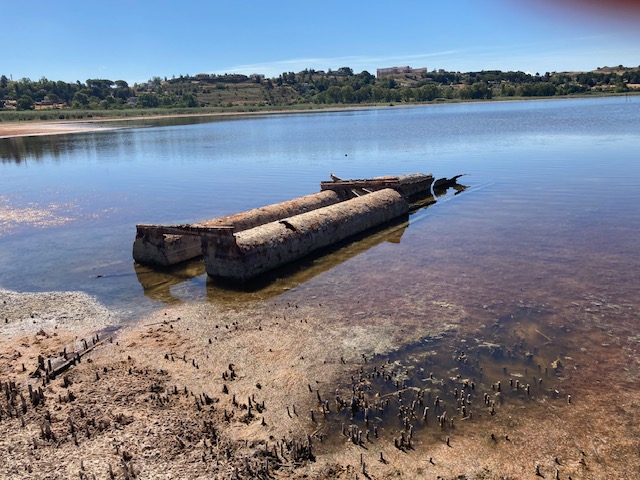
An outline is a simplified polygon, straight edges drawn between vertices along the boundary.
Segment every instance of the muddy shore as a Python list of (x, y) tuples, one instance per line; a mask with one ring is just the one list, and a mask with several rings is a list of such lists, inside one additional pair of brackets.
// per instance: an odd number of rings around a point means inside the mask
[[(271, 300), (233, 309), (205, 303), (167, 307), (118, 330), (108, 330), (119, 320), (95, 300), (81, 293), (20, 294), (2, 290), (0, 296), (1, 333), (0, 394), (0, 478), (536, 478), (636, 478), (640, 475), (637, 360), (627, 348), (613, 348), (608, 326), (573, 325), (577, 336), (586, 328), (593, 342), (583, 353), (569, 357), (544, 356), (545, 343), (553, 344), (557, 325), (543, 325), (520, 337), (520, 345), (504, 350), (489, 344), (470, 345), (487, 330), (456, 304), (435, 303), (424, 306), (420, 315), (400, 313), (389, 319), (389, 311), (345, 312), (334, 306), (317, 304), (313, 298), (298, 305)], [(57, 365), (82, 353), (78, 363), (58, 372)], [(533, 363), (528, 362), (527, 341), (537, 342)], [(505, 342), (511, 342), (512, 325), (503, 325)], [(541, 378), (529, 387), (525, 374)], [(594, 309), (587, 301), (580, 309)], [(431, 408), (424, 420), (423, 408)]]

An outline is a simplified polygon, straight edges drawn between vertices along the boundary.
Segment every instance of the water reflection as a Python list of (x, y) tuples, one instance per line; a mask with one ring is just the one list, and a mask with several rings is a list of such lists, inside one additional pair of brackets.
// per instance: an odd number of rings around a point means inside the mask
[(18, 137), (0, 139), (0, 161), (3, 163), (14, 163), (18, 164), (29, 161), (29, 160), (39, 162), (52, 157), (59, 157), (68, 154), (78, 147), (77, 136), (72, 137), (69, 135), (50, 135), (52, 136)]
[(409, 224), (407, 215), (377, 228), (364, 232), (344, 241), (313, 253), (304, 258), (268, 272), (253, 281), (240, 286), (227, 283), (216, 279), (208, 278), (207, 283), (207, 300), (213, 302), (227, 302), (239, 300), (254, 300), (271, 298), (277, 296), (283, 292), (294, 288), (330, 270), (356, 256), (385, 242), (394, 243), (400, 243), (401, 238)]
[(134, 267), (137, 279), (143, 289), (144, 295), (156, 301), (167, 303), (175, 303), (183, 300), (172, 295), (172, 288), (179, 285), (206, 274), (203, 262), (199, 260), (194, 260), (173, 267), (168, 269), (153, 269), (148, 266), (134, 263)]
[[(85, 150), (99, 151), (111, 157), (113, 148), (131, 147), (133, 137), (137, 134), (129, 130), (136, 130), (138, 134), (141, 128), (163, 128), (205, 124), (217, 122), (246, 121), (248, 116), (236, 115), (231, 117), (219, 116), (196, 116), (151, 118), (147, 119), (117, 120), (85, 124), (97, 129), (106, 128), (103, 132), (98, 131), (82, 133), (45, 135), (12, 137), (0, 139), (0, 163), (19, 163), (30, 161), (42, 162), (52, 158), (57, 160), (69, 156), (75, 152)], [(254, 119), (266, 117), (263, 115), (250, 115)], [(110, 134), (105, 136), (99, 135), (106, 132)]]
[(158, 270), (135, 263), (136, 276), (142, 287), (145, 295), (157, 301), (169, 304), (189, 299), (175, 293), (179, 288), (183, 294), (187, 290), (197, 288), (201, 293), (187, 293), (187, 297), (200, 296), (204, 287), (207, 300), (218, 304), (232, 304), (271, 298), (291, 289), (384, 242), (398, 243), (409, 224), (407, 216), (328, 248), (318, 251), (313, 254), (267, 273), (252, 281), (242, 285), (232, 284), (215, 279), (207, 278), (203, 262), (197, 259), (168, 269)]

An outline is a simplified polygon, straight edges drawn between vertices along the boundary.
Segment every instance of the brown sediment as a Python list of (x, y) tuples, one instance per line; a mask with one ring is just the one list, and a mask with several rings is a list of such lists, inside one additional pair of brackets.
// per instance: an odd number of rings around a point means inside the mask
[[(43, 355), (43, 361), (82, 348), (98, 325), (65, 323), (63, 309), (51, 315), (49, 323), (28, 323), (33, 298), (3, 291), (0, 308), (16, 317), (2, 327), (0, 419), (3, 478), (93, 478), (257, 478), (353, 478), (364, 473), (372, 478), (437, 478), (534, 478), (537, 471), (551, 479), (557, 470), (561, 478), (635, 478), (640, 470), (637, 412), (638, 362), (629, 362), (629, 350), (611, 347), (608, 333), (586, 324), (573, 325), (575, 338), (591, 338), (586, 351), (570, 351), (554, 342), (561, 328), (536, 312), (532, 329), (505, 314), (492, 325), (482, 325), (454, 304), (443, 302), (424, 304), (416, 314), (404, 312), (390, 318), (384, 310), (350, 313), (334, 305), (320, 305), (311, 299), (296, 304), (270, 301), (245, 306), (239, 311), (203, 303), (166, 308), (115, 334), (61, 376), (47, 383), (44, 377), (31, 376)], [(352, 437), (343, 436), (336, 414), (335, 392), (349, 401), (353, 385), (374, 400), (379, 378), (371, 375), (382, 370), (389, 373), (393, 404), (411, 408), (415, 389), (394, 386), (393, 381), (418, 382), (433, 377), (450, 383), (439, 400), (453, 406), (451, 394), (463, 392), (457, 381), (477, 377), (468, 407), (473, 416), (448, 412), (443, 427), (438, 427), (433, 396), (426, 426), (402, 429), (401, 418), (380, 424), (372, 405), (358, 411), (352, 423), (358, 427)], [(526, 375), (543, 379), (544, 396), (536, 385), (527, 396)], [(483, 394), (504, 394), (504, 402), (495, 402), (493, 416)], [(20, 317), (25, 329), (7, 328)], [(85, 313), (99, 313), (94, 304)]]

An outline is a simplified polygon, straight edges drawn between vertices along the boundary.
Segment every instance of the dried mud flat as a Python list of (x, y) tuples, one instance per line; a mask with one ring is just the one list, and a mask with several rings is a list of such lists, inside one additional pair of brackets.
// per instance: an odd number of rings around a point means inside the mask
[[(386, 311), (349, 312), (313, 301), (295, 304), (273, 301), (232, 309), (203, 303), (169, 307), (114, 333), (104, 328), (115, 320), (107, 310), (85, 295), (73, 293), (20, 294), (0, 290), (0, 315), (3, 340), (0, 356), (0, 477), (5, 478), (600, 478), (637, 478), (640, 474), (638, 366), (629, 331), (592, 320), (606, 318), (605, 305), (594, 307), (588, 299), (576, 306), (575, 338), (590, 338), (590, 345), (558, 345), (557, 337), (567, 326), (541, 323), (526, 331), (504, 319), (488, 324), (476, 321), (460, 306), (442, 303), (425, 304), (420, 316)], [(488, 330), (505, 341), (504, 345), (473, 340), (487, 335)], [(73, 366), (73, 352), (86, 352)], [(66, 357), (70, 368), (58, 372)]]

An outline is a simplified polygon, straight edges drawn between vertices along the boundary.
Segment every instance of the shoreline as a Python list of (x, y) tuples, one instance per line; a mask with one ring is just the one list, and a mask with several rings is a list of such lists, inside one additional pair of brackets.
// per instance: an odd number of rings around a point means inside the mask
[[(408, 448), (397, 447), (398, 432), (407, 432), (392, 412), (378, 435), (365, 430), (361, 410), (356, 420), (336, 413), (336, 398), (353, 399), (349, 379), (360, 378), (363, 395), (399, 402), (401, 392), (407, 406), (416, 404), (414, 387), (374, 397), (367, 386), (377, 384), (376, 368), (390, 369), (395, 354), (425, 338), (449, 339), (448, 347), (468, 335), (476, 336), (487, 328), (471, 319), (463, 307), (439, 302), (424, 306), (427, 314), (397, 316), (391, 324), (384, 308), (353, 315), (309, 298), (296, 305), (283, 301), (256, 302), (240, 311), (215, 307), (207, 303), (167, 306), (111, 333), (96, 334), (103, 326), (92, 322), (68, 323), (68, 317), (100, 306), (92, 297), (66, 292), (27, 295), (0, 289), (0, 313), (11, 312), (0, 351), (0, 387), (16, 394), (2, 403), (0, 450), (5, 461), (0, 467), (2, 478), (92, 478), (214, 478), (275, 478), (351, 479), (362, 471), (376, 478), (421, 477), (502, 479), (533, 477), (536, 472), (550, 479), (558, 470), (563, 478), (623, 478), (631, 472), (640, 473), (636, 423), (628, 421), (635, 413), (634, 375), (619, 368), (628, 362), (625, 352), (608, 350), (605, 333), (590, 332), (596, 342), (588, 353), (562, 359), (566, 371), (560, 378), (550, 370), (543, 383), (558, 382), (561, 398), (538, 397), (539, 387), (532, 387), (532, 399), (513, 399), (513, 390), (503, 401), (480, 379), (477, 385), (496, 397), (496, 415), (483, 405), (480, 391), (469, 404), (476, 414), (472, 419), (458, 413), (451, 417), (451, 426), (436, 427), (435, 411), (423, 429), (415, 418), (416, 434)], [(64, 352), (74, 358), (75, 352), (85, 352), (81, 361), (49, 380), (39, 365), (60, 361)], [(59, 307), (44, 323), (37, 311), (54, 301)], [(361, 428), (362, 440), (352, 440), (343, 432), (350, 423)], [(606, 354), (609, 360), (605, 367), (588, 359)], [(597, 387), (592, 380), (596, 374), (607, 380)], [(426, 373), (438, 368), (422, 361)], [(562, 398), (567, 391), (573, 393), (573, 401)], [(551, 336), (550, 327), (537, 326)], [(456, 404), (449, 393), (444, 401)], [(610, 415), (611, 405), (616, 405), (617, 413)], [(384, 416), (384, 408), (373, 415)]]
[(83, 119), (55, 120), (30, 120), (6, 122), (0, 121), (0, 139), (40, 136), (87, 133), (113, 130), (132, 127), (126, 126), (113, 127), (108, 125), (114, 122), (131, 123), (150, 120), (178, 118), (201, 117), (234, 117), (266, 115), (306, 114), (393, 108), (404, 108), (429, 107), (447, 105), (461, 105), (485, 103), (504, 103), (584, 99), (618, 97), (624, 97), (624, 94), (608, 94), (606, 95), (520, 98), (502, 97), (498, 99), (469, 101), (457, 101), (422, 103), (378, 104), (332, 106), (303, 109), (283, 109), (252, 111), (212, 112), (196, 112), (192, 113), (143, 115), (129, 117), (123, 116), (106, 117)]
[(4, 139), (41, 136), (70, 134), (110, 130), (109, 128), (102, 128), (95, 126), (84, 125), (86, 126), (74, 125), (72, 121), (58, 122), (60, 121), (37, 121), (28, 123), (22, 122), (0, 123), (0, 139)]
[(383, 105), (352, 106), (291, 110), (274, 110), (239, 112), (212, 112), (194, 113), (146, 115), (129, 117), (104, 117), (92, 119), (48, 120), (5, 122), (0, 122), (0, 139), (82, 133), (87, 133), (101, 131), (109, 131), (131, 127), (125, 126), (108, 126), (109, 123), (120, 122), (124, 123), (162, 119), (198, 117), (230, 117), (310, 113), (348, 111), (368, 109), (383, 108)]

